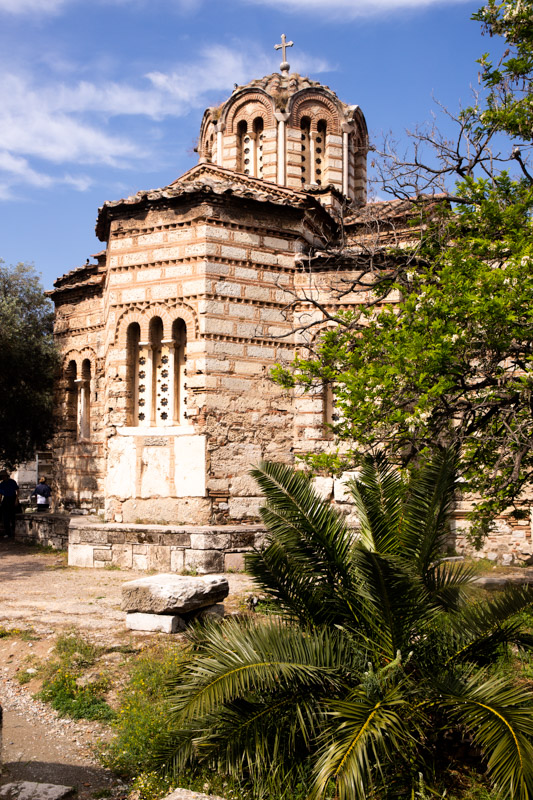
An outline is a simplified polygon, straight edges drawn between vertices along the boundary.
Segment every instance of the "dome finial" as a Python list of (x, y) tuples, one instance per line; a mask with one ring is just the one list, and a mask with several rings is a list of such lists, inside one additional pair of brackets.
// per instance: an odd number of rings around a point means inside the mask
[(286, 35), (282, 33), (281, 38), (281, 44), (277, 44), (273, 47), (277, 50), (282, 49), (282, 62), (280, 66), (281, 73), (289, 74), (290, 66), (286, 59), (286, 47), (291, 47), (295, 44), (291, 41), (286, 43)]

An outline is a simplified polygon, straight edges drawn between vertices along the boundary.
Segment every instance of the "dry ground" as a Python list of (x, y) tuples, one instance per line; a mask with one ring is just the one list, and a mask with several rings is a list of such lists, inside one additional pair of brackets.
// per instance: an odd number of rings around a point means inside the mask
[[(0, 629), (16, 629), (21, 632), (0, 638), (0, 703), (4, 709), (3, 743), (1, 785), (14, 780), (30, 780), (76, 786), (80, 799), (124, 794), (126, 788), (96, 761), (92, 750), (96, 741), (107, 734), (106, 728), (98, 723), (62, 719), (48, 706), (32, 697), (41, 686), (35, 678), (21, 687), (16, 675), (51, 657), (57, 637), (66, 631), (77, 630), (92, 641), (108, 649), (102, 660), (104, 668), (116, 676), (118, 684), (131, 656), (156, 635), (126, 631), (124, 613), (120, 611), (121, 583), (146, 574), (112, 569), (91, 570), (68, 567), (64, 553), (46, 552), (0, 539)], [(253, 591), (252, 579), (240, 574), (229, 574), (230, 594), (225, 604), (228, 612), (241, 610), (246, 595)]]

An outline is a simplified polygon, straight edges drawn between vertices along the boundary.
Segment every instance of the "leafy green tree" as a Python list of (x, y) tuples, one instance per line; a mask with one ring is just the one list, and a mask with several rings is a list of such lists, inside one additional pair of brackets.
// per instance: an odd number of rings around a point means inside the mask
[(52, 434), (53, 379), (57, 363), (57, 356), (52, 337), (53, 312), (51, 304), (44, 294), (39, 279), (32, 266), (20, 263), (10, 268), (0, 261), (0, 464), (8, 468), (33, 457), (36, 450), (46, 446)]
[[(533, 133), (533, 2), (526, 0), (491, 1), (474, 15), (492, 36), (504, 36), (507, 48), (496, 65), (485, 55), (480, 59), (482, 92), (455, 120), (460, 129), (455, 144), (433, 130), (413, 134), (414, 155), (409, 159), (385, 152), (380, 175), (386, 186), (404, 205), (402, 247), (377, 246), (371, 265), (353, 283), (352, 292), (373, 293), (371, 300), (361, 302), (358, 311), (324, 315), (332, 325), (317, 340), (307, 357), (297, 358), (290, 369), (276, 369), (273, 377), (286, 386), (332, 386), (337, 416), (333, 429), (345, 458), (310, 457), (313, 465), (330, 468), (359, 462), (364, 453), (378, 447), (403, 464), (415, 463), (421, 453), (431, 448), (460, 445), (463, 455), (463, 487), (481, 498), (475, 510), (473, 534), (479, 542), (495, 515), (520, 501), (533, 476), (533, 177), (529, 163)], [(382, 303), (393, 291), (401, 298), (396, 304)], [(433, 161), (424, 160), (424, 148), (432, 147)], [(451, 191), (448, 183), (453, 176), (457, 181)]]
[(426, 464), (407, 484), (382, 457), (369, 458), (352, 489), (362, 525), (359, 539), (347, 526), (343, 517), (315, 493), (306, 475), (285, 466), (265, 463), (253, 472), (267, 500), (260, 513), (269, 533), (266, 549), (249, 556), (247, 567), (261, 588), (277, 601), (281, 616), (262, 623), (229, 621), (198, 629), (193, 634), (189, 663), (175, 687), (173, 728), (175, 732), (161, 758), (181, 771), (199, 762), (250, 783), (253, 796), (265, 798), (336, 798), (340, 800), (415, 797), (421, 783), (430, 791), (443, 792), (450, 767), (463, 768), (465, 742), (469, 743), (473, 762), (485, 769), (502, 798), (525, 800), (533, 794), (533, 693), (500, 666), (509, 647), (532, 648), (533, 642), (517, 615), (533, 601), (530, 589), (518, 590), (487, 602), (464, 601), (472, 576), (464, 566), (440, 560), (455, 486), (456, 455), (445, 451)]

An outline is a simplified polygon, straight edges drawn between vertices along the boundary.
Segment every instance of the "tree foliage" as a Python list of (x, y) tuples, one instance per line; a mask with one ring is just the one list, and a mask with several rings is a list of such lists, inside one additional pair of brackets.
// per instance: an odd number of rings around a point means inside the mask
[(0, 260), (0, 351), (1, 357), (0, 380), (0, 464), (9, 468), (34, 456), (36, 450), (45, 447), (49, 441), (53, 430), (53, 382), (57, 359), (52, 335), (53, 313), (51, 304), (45, 296), (33, 267), (22, 263), (9, 267)]
[[(249, 783), (254, 798), (335, 798), (347, 800), (414, 798), (421, 784), (439, 797), (450, 783), (450, 771), (480, 766), (504, 799), (525, 800), (533, 793), (533, 695), (528, 687), (515, 684), (511, 671), (501, 664), (510, 647), (531, 648), (533, 641), (519, 615), (533, 600), (531, 589), (519, 589), (491, 601), (471, 603), (465, 600), (472, 576), (466, 567), (438, 559), (448, 532), (447, 518), (455, 487), (456, 454), (444, 451), (427, 464), (407, 484), (382, 457), (367, 458), (360, 479), (351, 486), (361, 519), (361, 538), (356, 540), (339, 513), (315, 493), (306, 476), (282, 465), (266, 463), (253, 470), (267, 501), (260, 513), (269, 532), (266, 549), (249, 556), (247, 567), (261, 588), (276, 600), (281, 615), (260, 623), (230, 620), (194, 631), (189, 663), (176, 682), (171, 736), (160, 758), (180, 771), (201, 763)], [(465, 742), (471, 761), (464, 765)]]
[[(491, 36), (504, 36), (507, 48), (495, 65), (486, 54), (480, 60), (482, 90), (472, 106), (457, 114), (458, 136), (454, 143), (433, 130), (413, 133), (414, 155), (401, 158), (390, 150), (382, 154), (380, 175), (387, 189), (410, 206), (414, 226), (401, 247), (386, 247), (385, 265), (360, 274), (349, 287), (354, 293), (373, 294), (370, 301), (363, 299), (357, 310), (335, 315), (334, 322), (288, 369), (277, 368), (273, 377), (287, 386), (317, 387), (330, 384), (334, 392), (337, 418), (333, 428), (338, 440), (349, 443), (343, 449), (345, 464), (359, 461), (364, 453), (378, 446), (406, 465), (433, 447), (462, 446), (464, 487), (482, 497), (476, 508), (476, 532), (482, 536), (494, 516), (518, 500), (533, 474), (533, 180), (529, 164), (533, 132), (533, 2), (526, 0), (491, 1), (475, 15)], [(338, 467), (338, 460), (318, 458), (313, 463)], [(380, 302), (393, 292), (401, 299), (393, 305)], [(433, 160), (423, 159), (428, 146), (433, 148)], [(430, 204), (427, 192), (442, 192)]]

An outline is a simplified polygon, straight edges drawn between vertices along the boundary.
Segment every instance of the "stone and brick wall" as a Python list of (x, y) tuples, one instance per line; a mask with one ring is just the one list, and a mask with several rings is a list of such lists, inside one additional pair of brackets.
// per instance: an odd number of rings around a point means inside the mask
[(159, 572), (181, 572), (216, 573), (244, 570), (244, 553), (261, 546), (265, 532), (263, 527), (258, 525), (238, 526), (173, 526), (88, 523), (82, 520), (72, 520), (69, 533), (68, 562), (70, 566), (96, 568), (114, 565), (123, 569), (152, 570)]

